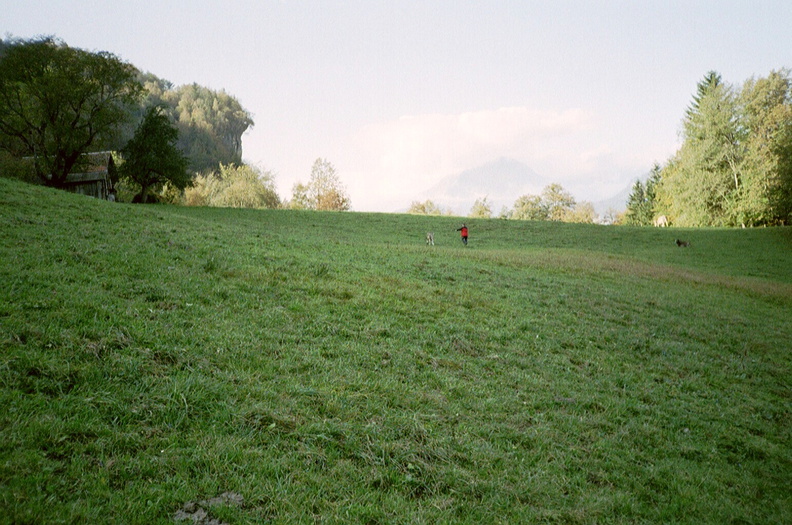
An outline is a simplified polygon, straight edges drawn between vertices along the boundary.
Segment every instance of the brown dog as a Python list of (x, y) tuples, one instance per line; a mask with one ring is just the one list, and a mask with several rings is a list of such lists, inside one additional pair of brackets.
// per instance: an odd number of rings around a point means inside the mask
[(676, 239), (676, 245), (679, 247), (688, 247), (690, 246), (690, 242), (686, 241), (681, 241), (683, 240)]

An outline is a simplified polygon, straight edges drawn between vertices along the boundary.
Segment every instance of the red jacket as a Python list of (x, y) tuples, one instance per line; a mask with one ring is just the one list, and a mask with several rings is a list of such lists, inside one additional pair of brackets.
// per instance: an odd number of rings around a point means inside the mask
[(468, 228), (466, 227), (464, 227), (460, 229), (462, 238), (463, 237), (467, 237), (468, 235)]

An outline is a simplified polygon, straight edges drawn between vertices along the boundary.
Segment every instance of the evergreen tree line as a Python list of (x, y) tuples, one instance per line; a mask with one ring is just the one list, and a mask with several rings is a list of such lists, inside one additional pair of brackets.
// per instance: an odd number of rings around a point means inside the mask
[(762, 78), (751, 78), (738, 87), (725, 83), (717, 72), (709, 72), (698, 84), (693, 100), (683, 116), (682, 146), (663, 166), (657, 165), (652, 169), (646, 182), (636, 181), (628, 200), (624, 223), (635, 225), (651, 225), (659, 216), (665, 216), (670, 224), (687, 227), (719, 226), (724, 227), (783, 225), (792, 223), (792, 82), (789, 69), (782, 69)]

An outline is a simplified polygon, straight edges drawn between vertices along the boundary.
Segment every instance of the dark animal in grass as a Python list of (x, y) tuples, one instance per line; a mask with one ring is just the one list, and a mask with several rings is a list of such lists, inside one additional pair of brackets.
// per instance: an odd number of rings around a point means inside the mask
[(679, 247), (688, 247), (690, 246), (690, 242), (688, 241), (684, 241), (677, 239), (676, 240), (676, 245)]

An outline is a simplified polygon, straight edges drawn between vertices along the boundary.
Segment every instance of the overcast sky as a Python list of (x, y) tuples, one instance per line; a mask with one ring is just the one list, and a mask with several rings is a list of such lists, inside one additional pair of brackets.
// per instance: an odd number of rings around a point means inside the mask
[(679, 145), (680, 121), (700, 78), (713, 69), (732, 85), (792, 65), (792, 1), (762, 1), (583, 1), (345, 0), (341, 1), (207, 0), (0, 0), (0, 33), (5, 37), (57, 36), (73, 47), (109, 52), (176, 85), (195, 83), (232, 94), (253, 116), (256, 125), (243, 136), (243, 159), (275, 173), (281, 197), (289, 198), (294, 182), (307, 182), (314, 159), (322, 157), (333, 163), (350, 193), (354, 211), (391, 211), (408, 206), (414, 197), (444, 177), (506, 156), (523, 162), (549, 181), (559, 182), (580, 200), (606, 199), (672, 155)]

